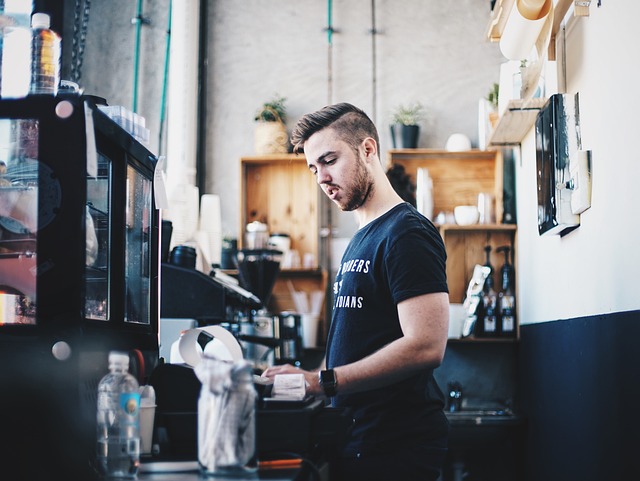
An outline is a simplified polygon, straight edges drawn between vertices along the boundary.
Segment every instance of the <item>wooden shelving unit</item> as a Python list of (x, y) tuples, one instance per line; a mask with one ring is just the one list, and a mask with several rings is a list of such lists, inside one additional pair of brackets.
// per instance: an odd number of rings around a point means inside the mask
[[(310, 174), (304, 156), (292, 154), (276, 154), (241, 158), (241, 188), (239, 232), (244, 234), (247, 223), (259, 221), (267, 224), (270, 233), (287, 233), (291, 240), (291, 249), (297, 250), (302, 260), (306, 253), (314, 254), (317, 265), (319, 252), (318, 220), (319, 192), (314, 176)], [(239, 236), (239, 247), (243, 248), (243, 238)]]
[[(240, 158), (241, 178), (241, 188), (239, 232), (244, 233), (246, 224), (255, 221), (266, 223), (270, 233), (288, 233), (291, 240), (291, 249), (298, 251), (301, 261), (305, 254), (313, 254), (317, 264), (311, 268), (282, 269), (277, 276), (272, 292), (268, 307), (271, 312), (297, 311), (290, 290), (310, 292), (319, 290), (326, 292), (329, 273), (319, 267), (319, 189), (314, 176), (310, 173), (304, 155), (286, 154), (261, 155)], [(324, 303), (320, 318), (322, 335), (326, 336), (327, 324)], [(243, 239), (240, 235), (239, 248), (243, 248)], [(318, 342), (323, 343), (325, 339), (321, 337)]]
[[(388, 152), (387, 162), (389, 167), (394, 163), (402, 165), (415, 185), (417, 168), (426, 167), (433, 181), (434, 215), (441, 211), (451, 212), (456, 205), (468, 204), (476, 205), (479, 192), (492, 192), (496, 200), (496, 219), (502, 219), (503, 173), (502, 154), (500, 150), (492, 151), (473, 150), (462, 152), (453, 152), (425, 149), (395, 149)], [(490, 260), (493, 266), (502, 265), (502, 256), (496, 252), (497, 247), (508, 245), (515, 250), (516, 236), (516, 226), (512, 224), (478, 224), (467, 226), (448, 224), (438, 226), (447, 250), (447, 275), (450, 303), (463, 303), (468, 283), (476, 264), (485, 264), (485, 246), (489, 244), (492, 248)], [(494, 279), (495, 285), (499, 285), (497, 274)]]

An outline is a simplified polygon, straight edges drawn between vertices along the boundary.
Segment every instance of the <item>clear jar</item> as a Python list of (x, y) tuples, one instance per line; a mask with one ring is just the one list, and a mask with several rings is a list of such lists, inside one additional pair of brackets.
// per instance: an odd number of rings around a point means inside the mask
[(258, 221), (254, 221), (246, 225), (245, 241), (246, 249), (262, 249), (267, 248), (269, 240), (269, 234), (267, 225)]
[(195, 368), (195, 372), (202, 385), (198, 403), (198, 459), (201, 473), (206, 476), (237, 476), (257, 472), (257, 460), (255, 455), (256, 441), (256, 433), (255, 429), (257, 393), (254, 386), (252, 365), (245, 360), (235, 363), (225, 362), (205, 355)]

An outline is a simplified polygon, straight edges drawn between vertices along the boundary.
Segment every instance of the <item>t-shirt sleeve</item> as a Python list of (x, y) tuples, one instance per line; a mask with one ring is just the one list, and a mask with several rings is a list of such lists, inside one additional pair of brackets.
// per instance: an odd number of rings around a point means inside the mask
[(409, 298), (429, 293), (444, 292), (448, 293), (446, 274), (446, 252), (441, 238), (437, 232), (410, 230), (397, 238), (390, 248), (385, 264), (389, 288), (394, 301), (398, 303)]

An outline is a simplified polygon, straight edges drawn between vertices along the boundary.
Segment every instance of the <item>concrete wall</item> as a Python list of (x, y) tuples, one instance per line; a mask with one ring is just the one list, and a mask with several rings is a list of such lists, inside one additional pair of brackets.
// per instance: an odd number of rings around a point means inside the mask
[[(208, 52), (206, 170), (206, 193), (220, 194), (222, 201), (222, 223), (225, 234), (238, 235), (239, 157), (253, 154), (254, 114), (260, 105), (277, 93), (287, 98), (289, 130), (301, 115), (331, 102), (349, 101), (365, 109), (379, 125), (383, 155), (391, 146), (388, 124), (391, 110), (400, 103), (420, 102), (426, 106), (426, 118), (422, 124), (420, 147), (443, 148), (449, 135), (456, 132), (463, 132), (477, 145), (477, 104), (499, 78), (498, 65), (503, 59), (497, 46), (486, 41), (484, 35), (490, 17), (490, 2), (474, 0), (443, 2), (415, 0), (376, 0), (376, 68), (374, 93), (371, 2), (363, 0), (338, 0), (332, 2), (334, 34), (332, 43), (331, 96), (329, 92), (328, 1), (321, 0), (304, 1), (286, 0), (208, 0)], [(135, 27), (130, 23), (136, 12), (136, 3), (129, 0), (92, 1), (82, 78), (84, 91), (104, 97), (113, 105), (132, 106), (133, 66)], [(151, 148), (157, 153), (164, 58), (169, 0), (145, 0), (142, 12), (151, 22), (142, 29), (138, 112), (145, 117), (152, 132)], [(74, 1), (65, 0), (65, 42), (72, 39)], [(349, 235), (350, 215), (333, 216), (346, 224), (342, 234)], [(65, 60), (68, 65), (70, 48), (66, 48)], [(173, 1), (173, 8), (180, 8), (181, 1)]]
[[(206, 192), (222, 196), (222, 221), (225, 234), (238, 235), (239, 157), (253, 154), (253, 117), (256, 109), (276, 92), (288, 98), (289, 129), (301, 114), (335, 101), (351, 101), (367, 110), (379, 125), (383, 153), (392, 146), (387, 126), (390, 110), (401, 102), (422, 101), (428, 109), (419, 146), (441, 149), (452, 132), (466, 133), (477, 146), (477, 102), (499, 78), (499, 66), (504, 60), (497, 45), (483, 40), (489, 17), (489, 1), (463, 0), (455, 2), (377, 0), (376, 73), (375, 97), (372, 85), (371, 3), (364, 0), (333, 1), (333, 24), (338, 32), (333, 35), (332, 96), (328, 96), (327, 1), (258, 0), (218, 0), (208, 2), (208, 89), (206, 158), (207, 168)], [(517, 187), (519, 310), (523, 324), (635, 309), (640, 305), (635, 280), (640, 269), (640, 258), (633, 254), (640, 234), (634, 209), (640, 202), (635, 182), (640, 176), (640, 154), (634, 142), (638, 132), (640, 101), (636, 86), (639, 67), (629, 56), (640, 35), (634, 23), (640, 13), (640, 4), (631, 0), (591, 4), (591, 16), (571, 23), (566, 35), (567, 92), (580, 92), (583, 146), (593, 151), (593, 206), (582, 215), (581, 227), (566, 236), (539, 237), (537, 230), (535, 139), (533, 128), (522, 142), (516, 169)], [(133, 65), (135, 2), (128, 0), (92, 1), (82, 82), (85, 92), (104, 96), (112, 104), (131, 105)], [(152, 149), (157, 152), (168, 0), (144, 1), (143, 7), (151, 23), (143, 28), (139, 112), (146, 117), (152, 132)], [(63, 41), (67, 60), (73, 19), (73, 1), (65, 0), (66, 26)], [(338, 235), (349, 235), (349, 215), (340, 215)]]

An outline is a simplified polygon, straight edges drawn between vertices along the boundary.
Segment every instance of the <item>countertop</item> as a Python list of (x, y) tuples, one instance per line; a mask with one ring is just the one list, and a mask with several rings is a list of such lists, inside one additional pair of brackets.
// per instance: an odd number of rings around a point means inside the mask
[(305, 465), (293, 468), (281, 468), (261, 469), (253, 473), (249, 472), (245, 475), (236, 476), (228, 475), (204, 475), (200, 473), (197, 467), (197, 463), (193, 461), (193, 469), (181, 471), (168, 471), (148, 472), (143, 466), (138, 475), (138, 480), (143, 481), (201, 481), (205, 479), (212, 481), (254, 481), (258, 480), (281, 481), (305, 481), (320, 478), (313, 475), (329, 468), (325, 463), (320, 467)]

